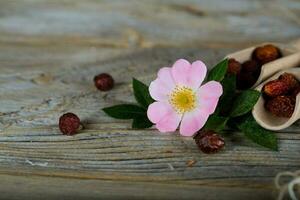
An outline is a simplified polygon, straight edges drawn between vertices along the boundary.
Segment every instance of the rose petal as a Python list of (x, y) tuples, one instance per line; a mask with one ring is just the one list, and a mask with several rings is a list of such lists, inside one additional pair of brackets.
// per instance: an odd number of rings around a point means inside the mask
[(190, 87), (194, 89), (195, 89), (199, 88), (204, 79), (206, 75), (207, 70), (205, 65), (204, 63), (200, 61), (196, 61), (191, 64), (186, 60), (182, 59), (176, 61), (173, 66), (172, 69), (172, 73), (174, 80), (177, 85), (181, 85)]
[(158, 79), (160, 79), (162, 84), (162, 86), (166, 87), (171, 90), (173, 90), (175, 86), (175, 83), (171, 72), (171, 68), (169, 67), (165, 67), (161, 68), (158, 72)]
[(187, 60), (183, 59), (179, 59), (173, 64), (172, 69), (172, 73), (175, 83), (178, 84), (187, 86), (187, 80), (186, 80), (190, 69), (191, 67), (191, 65)]
[(205, 99), (212, 98), (218, 98), (222, 95), (223, 91), (222, 85), (218, 82), (214, 81), (210, 81), (200, 87), (197, 92), (198, 98), (198, 99), (205, 98)]
[(147, 111), (147, 115), (149, 119), (152, 123), (156, 124), (156, 128), (161, 132), (172, 132), (176, 130), (179, 124), (182, 117), (183, 116), (179, 114), (175, 112), (175, 111), (170, 104), (162, 102), (155, 102), (151, 104), (150, 104)]
[(190, 80), (194, 83), (192, 83), (195, 88), (199, 88), (206, 76), (207, 71), (207, 67), (206, 66), (202, 61), (198, 60), (192, 63), (192, 68), (190, 72)]
[(153, 123), (157, 123), (166, 115), (170, 112), (170, 105), (166, 104), (168, 103), (160, 102), (154, 102), (148, 106), (147, 115), (149, 120)]
[(218, 103), (219, 99), (217, 98), (206, 98), (198, 97), (198, 101), (199, 109), (206, 110), (207, 113), (210, 114), (214, 113)]
[(149, 87), (149, 91), (150, 95), (153, 99), (157, 101), (161, 101), (166, 102), (168, 99), (168, 95), (172, 92), (166, 87), (162, 87), (162, 81), (161, 83), (160, 79), (155, 79), (157, 80), (152, 81)]
[(166, 114), (156, 125), (156, 127), (159, 131), (164, 133), (169, 132), (175, 132), (178, 127), (182, 117), (182, 115), (177, 113), (173, 110), (172, 111)]
[(181, 122), (180, 129), (180, 134), (184, 136), (192, 136), (204, 126), (209, 116), (209, 114), (205, 111), (207, 110), (197, 109), (191, 112), (185, 113)]
[(156, 80), (152, 81), (149, 87), (149, 92), (151, 96), (154, 100), (160, 101), (164, 101), (164, 102), (168, 101), (169, 95), (175, 87), (175, 84), (173, 78), (171, 74), (171, 68), (163, 67), (165, 68), (161, 68), (158, 73), (158, 77)]

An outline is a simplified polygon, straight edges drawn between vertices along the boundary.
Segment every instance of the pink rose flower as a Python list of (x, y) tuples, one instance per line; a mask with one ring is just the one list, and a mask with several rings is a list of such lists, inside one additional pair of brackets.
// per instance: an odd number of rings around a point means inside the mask
[(214, 81), (210, 81), (201, 86), (202, 83), (205, 78), (207, 71), (205, 64), (199, 60), (190, 64), (187, 60), (181, 59), (176, 61), (172, 67), (164, 67), (159, 70), (156, 80), (152, 81), (149, 87), (150, 96), (156, 101), (148, 106), (147, 115), (150, 121), (155, 124), (157, 129), (161, 132), (175, 132), (180, 124), (180, 134), (184, 136), (192, 136), (204, 126), (209, 116), (215, 111), (219, 98), (223, 94), (222, 85), (218, 82)]

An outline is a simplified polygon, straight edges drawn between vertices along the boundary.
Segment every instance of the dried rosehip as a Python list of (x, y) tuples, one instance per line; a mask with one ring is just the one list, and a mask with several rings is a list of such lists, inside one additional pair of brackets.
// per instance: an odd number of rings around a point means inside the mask
[(66, 135), (73, 135), (80, 129), (81, 125), (79, 117), (73, 113), (67, 113), (63, 115), (62, 115), (59, 120), (59, 127), (61, 132)]
[(283, 81), (279, 80), (273, 80), (268, 82), (264, 85), (263, 90), (264, 95), (268, 96), (269, 97), (274, 97), (286, 94), (289, 92), (289, 88), (288, 84)]
[(242, 72), (241, 73), (237, 75), (237, 88), (241, 90), (248, 89), (252, 87), (255, 83), (256, 82), (256, 78), (255, 78), (254, 74), (250, 73), (246, 73)]
[(262, 65), (266, 63), (270, 62), (277, 59), (281, 56), (281, 54), (279, 50), (276, 46), (270, 44), (260, 47), (258, 47), (254, 50), (252, 54), (252, 58)]
[(225, 143), (223, 138), (219, 136), (216, 132), (212, 131), (208, 131), (204, 130), (206, 131), (199, 131), (197, 135), (194, 138), (195, 141), (199, 149), (203, 152), (208, 154), (211, 153), (215, 153), (219, 151), (224, 147)]
[(296, 98), (296, 97), (300, 92), (300, 86), (297, 86), (292, 92), (292, 97)]
[(283, 73), (285, 74), (280, 75), (278, 79), (286, 83), (287, 84), (289, 88), (287, 89), (290, 91), (294, 89), (299, 86), (299, 82), (293, 74), (287, 73)]
[(291, 117), (294, 111), (295, 105), (295, 98), (294, 98), (290, 96), (278, 96), (266, 102), (265, 106), (267, 110), (273, 114), (274, 115), (280, 117)]
[(101, 91), (107, 91), (113, 88), (114, 85), (114, 81), (111, 75), (105, 73), (101, 73), (103, 74), (100, 74), (94, 77), (94, 83), (97, 88)]
[(231, 57), (228, 61), (228, 65), (227, 72), (229, 74), (233, 74), (235, 75), (240, 73), (241, 69), (241, 64), (239, 62), (232, 58)]
[(254, 60), (247, 60), (249, 61), (245, 61), (242, 65), (242, 70), (245, 72), (256, 72), (260, 70), (260, 65)]

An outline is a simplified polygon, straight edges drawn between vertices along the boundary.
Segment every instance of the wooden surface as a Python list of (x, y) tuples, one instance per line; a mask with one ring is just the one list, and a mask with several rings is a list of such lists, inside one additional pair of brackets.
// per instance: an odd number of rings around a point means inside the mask
[[(271, 41), (287, 43), (300, 37), (300, 2), (296, 0), (265, 1), (253, 0), (243, 0), (214, 1), (210, 0), (166, 1), (145, 1), (47, 0), (5, 0), (0, 0), (0, 183), (0, 199), (152, 199), (273, 199), (277, 195), (272, 181), (277, 172), (300, 169), (300, 123), (278, 134), (279, 142), (279, 152), (271, 152), (244, 139), (240, 133), (233, 133), (234, 137), (226, 138), (226, 148), (220, 153), (213, 155), (206, 155), (198, 151), (192, 139), (180, 137), (176, 134), (170, 135), (160, 135), (155, 129), (143, 130), (130, 130), (130, 122), (112, 119), (104, 115), (100, 108), (118, 103), (132, 101), (131, 78), (135, 77), (147, 83), (153, 80), (159, 68), (170, 64), (175, 60), (182, 57), (190, 60), (203, 59), (210, 67), (228, 53), (260, 42)], [(69, 111), (78, 114), (85, 124), (85, 129), (79, 134), (73, 137), (64, 136), (58, 131), (57, 122), (60, 115)], [(117, 84), (113, 90), (107, 93), (99, 92), (93, 87), (93, 76), (101, 72), (108, 72), (114, 76)]]

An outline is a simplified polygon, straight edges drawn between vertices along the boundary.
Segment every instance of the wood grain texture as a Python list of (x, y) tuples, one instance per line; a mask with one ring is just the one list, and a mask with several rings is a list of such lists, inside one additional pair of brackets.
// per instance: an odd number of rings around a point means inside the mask
[[(135, 77), (147, 83), (154, 79), (159, 68), (170, 64), (175, 60), (182, 57), (191, 60), (202, 59), (210, 67), (228, 53), (260, 42), (271, 41), (287, 43), (300, 37), (300, 5), (297, 0), (275, 1), (269, 0), (219, 1), (205, 0), (197, 1), (193, 0), (181, 1), (177, 0), (153, 1), (40, 0), (9, 1), (0, 0), (0, 178), (0, 199), (141, 199), (272, 199), (277, 195), (272, 181), (276, 173), (287, 170), (293, 171), (300, 168), (300, 126), (299, 122), (287, 130), (277, 133), (279, 140), (279, 152), (271, 152), (250, 142), (239, 133), (233, 133), (231, 137), (227, 137), (225, 150), (213, 156), (200, 153), (191, 138), (182, 138), (178, 134), (162, 135), (153, 129), (141, 130), (131, 130), (129, 121), (111, 119), (102, 112), (100, 108), (118, 103), (134, 101), (131, 86), (131, 78)], [(78, 114), (86, 128), (79, 134), (71, 137), (61, 135), (57, 126), (58, 119), (61, 114), (69, 111)], [(93, 76), (101, 72), (108, 72), (115, 77), (117, 85), (112, 91), (104, 93), (96, 90), (92, 83)]]

